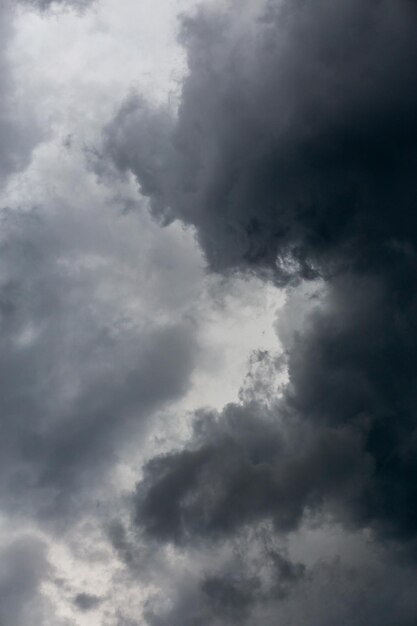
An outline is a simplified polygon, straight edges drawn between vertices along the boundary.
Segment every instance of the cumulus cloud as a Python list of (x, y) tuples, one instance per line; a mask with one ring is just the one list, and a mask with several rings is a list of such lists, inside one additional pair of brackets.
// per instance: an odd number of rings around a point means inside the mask
[[(178, 219), (193, 226), (211, 269), (224, 274), (236, 270), (258, 274), (288, 287), (288, 304), (276, 327), (285, 353), (288, 383), (260, 400), (246, 396), (217, 415), (209, 411), (196, 413), (193, 432), (185, 447), (149, 460), (134, 495), (134, 523), (146, 536), (186, 551), (206, 543), (226, 545), (245, 529), (264, 523), (271, 524), (272, 534), (284, 538), (303, 529), (310, 515), (372, 534), (376, 541), (395, 548), (414, 563), (417, 534), (415, 445), (416, 441), (415, 392), (417, 356), (416, 301), (416, 133), (417, 93), (413, 76), (417, 60), (416, 9), (414, 2), (303, 1), (297, 3), (268, 1), (254, 15), (231, 4), (226, 8), (205, 8), (184, 19), (181, 39), (188, 56), (188, 69), (177, 114), (153, 107), (138, 97), (130, 97), (104, 131), (103, 153), (122, 173), (133, 172), (142, 192), (149, 197), (152, 214), (165, 223)], [(415, 614), (403, 608), (395, 619), (372, 596), (362, 617), (346, 612), (340, 596), (332, 619), (319, 609), (314, 623), (412, 623)], [(375, 595), (389, 584), (378, 572)], [(207, 624), (231, 623), (211, 612)], [(278, 619), (265, 615), (251, 623), (274, 624)], [(197, 618), (184, 607), (178, 610), (190, 624)]]
[[(29, 106), (20, 103), (8, 47), (13, 40), (14, 5), (6, 2), (0, 10), (0, 183), (14, 182), (2, 212), (0, 291), (0, 495), (5, 516), (52, 530), (83, 528), (73, 542), (84, 549), (102, 523), (108, 530), (109, 545), (98, 547), (94, 558), (114, 574), (107, 591), (96, 585), (67, 584), (65, 603), (78, 626), (84, 619), (156, 626), (222, 626), (236, 624), (411, 626), (417, 619), (414, 598), (417, 541), (416, 384), (417, 357), (416, 240), (417, 89), (414, 76), (417, 59), (416, 4), (408, 0), (268, 0), (262, 3), (207, 3), (182, 19), (180, 39), (189, 61), (177, 108), (154, 103), (139, 93), (128, 97), (104, 128), (101, 146), (90, 151), (88, 165), (78, 143), (54, 137), (26, 176), (15, 177), (28, 166), (41, 135)], [(269, 280), (286, 290), (286, 302), (275, 325), (282, 353), (257, 352), (238, 398), (219, 409), (193, 409), (189, 418), (155, 422), (155, 416), (187, 393), (199, 355), (198, 326), (205, 314), (196, 303), (203, 274), (191, 233), (197, 237), (210, 271)], [(49, 623), (40, 586), (51, 577), (45, 546), (32, 538), (2, 548), (0, 574), (0, 620), (8, 624)], [(27, 1), (40, 19), (53, 6), (83, 8), (88, 2)], [(70, 93), (66, 104), (77, 118), (79, 94)], [(99, 33), (109, 46), (101, 20), (86, 31)], [(97, 104), (107, 90), (101, 83), (91, 100)], [(132, 486), (132, 449), (140, 476)], [(89, 115), (79, 127), (94, 137)], [(155, 219), (170, 228), (161, 229), (147, 217), (146, 205)], [(140, 197), (132, 192), (131, 179), (140, 187)], [(96, 114), (100, 126), (107, 105)], [(130, 607), (128, 589), (138, 597)], [(87, 168), (93, 160), (99, 179)], [(108, 489), (104, 508), (99, 496)]]
[(19, 7), (27, 8), (29, 7), (43, 11), (52, 7), (61, 5), (81, 9), (89, 4), (91, 0), (19, 0), (15, 2), (11, 0), (3, 0), (0, 10), (0, 120), (0, 185), (4, 185), (10, 175), (23, 169), (29, 165), (32, 151), (45, 136), (45, 129), (41, 128), (34, 114), (31, 103), (27, 102), (19, 95), (9, 49), (14, 37), (14, 25), (16, 12)]
[[(65, 238), (73, 227), (78, 232), (77, 219), (35, 213), (6, 212), (3, 217), (4, 235), (2, 243), (1, 298), (1, 379), (1, 419), (5, 435), (1, 443), (2, 491), (18, 508), (31, 500), (36, 510), (48, 515), (77, 510), (78, 490), (88, 488), (117, 457), (119, 442), (126, 441), (153, 412), (186, 390), (194, 359), (195, 337), (193, 322), (169, 321), (153, 322), (130, 316), (106, 296), (117, 284), (108, 262), (94, 246), (95, 235), (74, 247), (66, 243)], [(121, 271), (126, 260), (115, 251), (113, 271)]]
[[(412, 500), (413, 486), (404, 477), (414, 475), (412, 444), (414, 433), (413, 411), (415, 359), (415, 188), (414, 179), (417, 96), (412, 79), (417, 53), (414, 29), (417, 19), (414, 3), (360, 2), (331, 3), (325, 0), (317, 3), (268, 3), (256, 22), (239, 21), (233, 11), (202, 10), (184, 21), (182, 37), (188, 54), (189, 74), (184, 83), (180, 108), (176, 120), (134, 98), (126, 103), (105, 131), (105, 149), (120, 169), (134, 172), (143, 192), (150, 196), (153, 211), (166, 219), (179, 218), (194, 225), (211, 267), (222, 271), (228, 268), (271, 270), (275, 281), (320, 277), (326, 282), (326, 292), (287, 351), (290, 382), (275, 413), (292, 414), (311, 423), (342, 428), (362, 420), (369, 425), (364, 448), (375, 461), (381, 493), (375, 498), (378, 518), (394, 518), (402, 528), (415, 527), (412, 512), (402, 505), (401, 493)], [(198, 467), (206, 461), (199, 455), (183, 459)], [(387, 488), (387, 504), (382, 493)]]
[(184, 21), (182, 38), (188, 55), (189, 74), (184, 83), (178, 117), (170, 120), (166, 111), (148, 110), (141, 100), (129, 100), (106, 130), (107, 150), (121, 169), (131, 169), (145, 194), (150, 196), (154, 212), (165, 219), (181, 219), (196, 226), (200, 241), (212, 268), (272, 268), (276, 280), (285, 280), (294, 275), (328, 274), (341, 267), (367, 267), (387, 258), (395, 241), (400, 246), (413, 245), (416, 226), (413, 216), (415, 192), (412, 180), (415, 163), (415, 113), (417, 97), (412, 80), (417, 51), (414, 34), (415, 8), (413, 2), (323, 2), (269, 3), (256, 22), (239, 20), (233, 8), (224, 12), (207, 9)]
[[(402, 419), (391, 419), (399, 405), (398, 386), (404, 384), (400, 402), (412, 403), (414, 385), (404, 371), (397, 382), (392, 382), (393, 366), (400, 374), (404, 345), (397, 337), (385, 336), (386, 316), (392, 314), (379, 285), (366, 284), (367, 297), (356, 303), (344, 280), (339, 290), (332, 288), (328, 295), (309, 301), (310, 310), (303, 321), (291, 329), (293, 303), (290, 299), (280, 321), (280, 329), (288, 347), (289, 381), (280, 399), (265, 407), (256, 400), (260, 378), (255, 378), (255, 401), (251, 400), (250, 389), (246, 389), (242, 403), (227, 406), (221, 414), (202, 412), (196, 416), (193, 435), (186, 448), (149, 460), (135, 493), (133, 521), (140, 533), (159, 544), (175, 545), (186, 554), (210, 546), (237, 545), (241, 533), (268, 523), (267, 535), (285, 540), (300, 533), (314, 521), (319, 527), (328, 519), (352, 529), (372, 529), (374, 540), (387, 547), (388, 555), (369, 572), (366, 560), (350, 570), (342, 560), (328, 569), (314, 566), (307, 574), (308, 582), (290, 586), (288, 599), (268, 596), (259, 591), (256, 584), (266, 560), (263, 555), (254, 568), (246, 614), (249, 623), (273, 624), (280, 617), (288, 623), (311, 619), (314, 624), (348, 623), (411, 624), (416, 617), (408, 596), (415, 576), (415, 564), (403, 566), (401, 560), (415, 562), (415, 523), (411, 504), (414, 497), (414, 456), (412, 452), (414, 427), (411, 413)], [(201, 606), (201, 590), (197, 588), (191, 598), (184, 589), (163, 625), (170, 622), (177, 613), (192, 622), (189, 611)], [(385, 572), (395, 567), (405, 586), (393, 593)], [(226, 614), (219, 618), (214, 606), (205, 618), (208, 624), (232, 623)], [(241, 565), (232, 572), (220, 568), (225, 579), (232, 585), (235, 575), (246, 567)], [(334, 594), (331, 608), (327, 608), (326, 590), (330, 585)], [(392, 597), (387, 607), (378, 597)], [(200, 556), (203, 579), (206, 565)], [(353, 281), (351, 289), (360, 289)]]
[(160, 539), (182, 543), (199, 537), (213, 539), (234, 533), (239, 529), (260, 520), (271, 520), (278, 531), (287, 532), (297, 527), (306, 511), (321, 503), (324, 497), (337, 499), (365, 488), (373, 463), (363, 450), (363, 436), (360, 429), (347, 429), (315, 428), (308, 433), (308, 425), (277, 423), (280, 407), (275, 405), (266, 416), (261, 407), (253, 403), (245, 406), (229, 405), (220, 416), (201, 415), (195, 426), (195, 434), (189, 449), (153, 459), (145, 468), (145, 477), (138, 487), (136, 519), (150, 535)]

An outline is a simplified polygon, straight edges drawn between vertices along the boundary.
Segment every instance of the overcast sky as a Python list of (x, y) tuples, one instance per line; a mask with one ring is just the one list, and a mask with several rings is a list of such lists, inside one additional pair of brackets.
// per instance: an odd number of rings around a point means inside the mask
[(0, 16), (0, 626), (414, 626), (417, 622), (415, 591), (417, 559), (417, 81), (417, 6), (410, 0), (114, 0), (2, 0)]

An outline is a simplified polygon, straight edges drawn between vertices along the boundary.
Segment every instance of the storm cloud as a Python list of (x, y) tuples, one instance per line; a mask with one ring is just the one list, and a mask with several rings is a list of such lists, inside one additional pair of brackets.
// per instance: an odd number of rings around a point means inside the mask
[[(360, 2), (269, 3), (255, 21), (238, 20), (234, 12), (201, 11), (184, 21), (182, 35), (188, 55), (189, 73), (184, 83), (177, 119), (134, 99), (125, 104), (105, 132), (107, 150), (120, 169), (134, 172), (144, 194), (149, 195), (153, 212), (166, 220), (178, 218), (192, 224), (213, 269), (271, 270), (272, 278), (280, 282), (316, 278), (324, 280), (324, 294), (291, 344), (287, 346), (289, 383), (275, 413), (291, 414), (312, 424), (342, 428), (362, 420), (368, 424), (365, 449), (376, 462), (378, 479), (388, 490), (393, 513), (401, 493), (413, 501), (414, 468), (413, 453), (416, 349), (415, 308), (415, 190), (417, 93), (413, 76), (417, 53), (414, 31), (417, 18), (414, 3)], [(413, 513), (398, 502), (398, 523), (406, 529), (414, 528)], [(391, 517), (380, 488), (377, 507), (384, 520)], [(205, 462), (202, 456), (184, 457), (184, 463), (199, 466)]]
[(371, 458), (364, 453), (360, 429), (317, 429), (308, 434), (308, 426), (275, 422), (281, 408), (275, 405), (267, 415), (256, 403), (245, 406), (229, 405), (220, 416), (201, 415), (195, 426), (196, 431), (190, 449), (152, 460), (145, 470), (145, 477), (138, 490), (136, 520), (145, 527), (149, 534), (160, 539), (183, 543), (199, 537), (214, 539), (232, 534), (242, 527), (260, 520), (271, 519), (277, 531), (288, 532), (298, 526), (306, 510), (321, 503), (324, 498), (345, 499), (349, 493), (354, 497), (357, 490), (365, 489), (372, 466)]
[(183, 22), (182, 38), (188, 55), (189, 74), (184, 82), (178, 116), (172, 120), (164, 109), (157, 111), (134, 97), (124, 105), (106, 131), (107, 150), (121, 170), (129, 169), (135, 174), (143, 192), (150, 196), (153, 213), (165, 220), (179, 218), (194, 225), (211, 267), (220, 271), (230, 268), (271, 269), (275, 280), (285, 281), (294, 276), (328, 275), (341, 269), (365, 269), (388, 262), (392, 249), (413, 246), (416, 226), (414, 217), (415, 191), (414, 183), (417, 93), (413, 78), (417, 52), (414, 28), (416, 19), (414, 2), (319, 1), (315, 2), (272, 2), (254, 19), (238, 18), (233, 7), (223, 12), (205, 8)]
[[(154, 76), (146, 52), (174, 16), (168, 2), (158, 3), (151, 35), (134, 30), (140, 11), (134, 3), (28, 0), (0, 8), (0, 182), (2, 189), (0, 251), (0, 472), (1, 526), (11, 540), (0, 545), (0, 621), (8, 625), (58, 623), (62, 614), (65, 626), (140, 624), (155, 626), (297, 625), (412, 626), (417, 620), (414, 592), (417, 572), (417, 326), (417, 82), (417, 6), (410, 0), (279, 0), (182, 3), (178, 37), (187, 65), (175, 47), (156, 56), (166, 79), (168, 58), (179, 55), (164, 97), (155, 89), (141, 87), (143, 75)], [(241, 318), (222, 298), (257, 312), (258, 291), (276, 294), (275, 342), (248, 355), (258, 324), (235, 329)], [(240, 389), (225, 400), (230, 384), (246, 358), (249, 367)], [(45, 65), (28, 71), (28, 49)], [(238, 337), (233, 359), (224, 354), (231, 336)], [(235, 296), (237, 283), (248, 299)], [(77, 42), (70, 44), (68, 24)]]
[[(188, 72), (183, 84), (178, 112), (174, 115), (131, 95), (104, 131), (103, 153), (123, 173), (133, 173), (155, 216), (165, 224), (178, 219), (193, 227), (211, 270), (228, 275), (234, 271), (254, 273), (287, 288), (288, 302), (276, 325), (285, 356), (287, 384), (259, 403), (246, 397), (217, 414), (202, 411), (195, 416), (194, 431), (184, 448), (150, 459), (135, 493), (134, 524), (146, 535), (159, 542), (184, 547), (229, 541), (245, 528), (268, 522), (280, 538), (300, 530), (311, 515), (327, 517), (347, 528), (370, 532), (375, 540), (414, 561), (417, 535), (416, 496), (416, 374), (417, 370), (416, 285), (416, 238), (417, 92), (414, 74), (417, 61), (416, 5), (412, 2), (306, 0), (298, 3), (269, 1), (259, 10), (246, 3), (238, 16), (233, 2), (226, 8), (203, 8), (183, 20), (181, 38), (187, 54)], [(375, 607), (375, 623), (395, 623)], [(352, 623), (340, 607), (339, 623)], [(210, 624), (225, 623), (212, 614)], [(302, 302), (297, 295), (300, 290), (309, 294)], [(416, 618), (405, 613), (402, 624)], [(317, 623), (330, 623), (322, 616)]]

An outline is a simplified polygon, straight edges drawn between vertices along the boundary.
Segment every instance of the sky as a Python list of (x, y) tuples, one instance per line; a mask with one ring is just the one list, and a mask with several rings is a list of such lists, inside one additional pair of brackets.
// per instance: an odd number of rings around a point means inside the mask
[(0, 16), (0, 626), (412, 626), (416, 625), (417, 500), (417, 85), (417, 7), (412, 0), (159, 0), (2, 0)]

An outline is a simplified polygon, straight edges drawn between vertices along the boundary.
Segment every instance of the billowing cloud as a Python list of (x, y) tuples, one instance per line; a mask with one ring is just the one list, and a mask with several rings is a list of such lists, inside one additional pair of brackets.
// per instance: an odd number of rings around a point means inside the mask
[(148, 110), (141, 100), (129, 100), (106, 130), (107, 150), (121, 170), (130, 169), (136, 176), (143, 192), (150, 196), (154, 213), (166, 219), (179, 218), (194, 225), (211, 266), (219, 270), (236, 267), (272, 269), (276, 280), (284, 280), (293, 275), (329, 274), (342, 267), (363, 268), (387, 261), (394, 246), (401, 249), (414, 243), (416, 228), (413, 209), (415, 201), (414, 181), (417, 94), (413, 79), (417, 50), (414, 29), (416, 19), (414, 2), (396, 2), (323, 1), (292, 3), (269, 2), (255, 21), (237, 17), (235, 10), (202, 10), (184, 21), (182, 38), (188, 55), (189, 73), (183, 87), (177, 119), (171, 119), (166, 111)]
[[(325, 0), (317, 3), (301, 2), (294, 6), (270, 2), (255, 22), (236, 19), (234, 11), (201, 10), (184, 22), (182, 37), (188, 53), (189, 67), (176, 120), (136, 99), (128, 101), (105, 131), (105, 148), (120, 170), (132, 170), (157, 215), (193, 224), (211, 266), (221, 271), (229, 268), (270, 269), (275, 281), (319, 277), (326, 281), (326, 292), (291, 345), (286, 345), (290, 381), (276, 410), (276, 415), (292, 415), (319, 428), (331, 426), (340, 429), (362, 422), (367, 424), (364, 449), (375, 462), (377, 491), (367, 514), (401, 527), (406, 532), (417, 529), (412, 511), (405, 507), (403, 498), (413, 500), (414, 466), (413, 457), (414, 425), (413, 416), (416, 349), (415, 308), (415, 148), (417, 97), (412, 78), (417, 57), (414, 29), (417, 19), (414, 3), (363, 2), (331, 3)], [(207, 461), (202, 450), (181, 458), (195, 469), (184, 473), (192, 481)], [(156, 472), (175, 461), (167, 458)], [(264, 476), (259, 481), (266, 488), (268, 481)]]
[(5, 435), (1, 443), (2, 488), (20, 507), (22, 500), (33, 497), (34, 508), (49, 514), (62, 508), (74, 512), (81, 488), (88, 489), (112, 459), (116, 462), (117, 442), (128, 439), (153, 412), (185, 391), (193, 364), (195, 345), (194, 322), (169, 321), (160, 323), (137, 319), (118, 309), (106, 296), (105, 290), (116, 289), (117, 273), (123, 270), (124, 257), (113, 256), (113, 268), (108, 267), (109, 259), (93, 248), (94, 232), (76, 247), (67, 246), (64, 239), (73, 228), (75, 234), (80, 225), (64, 217), (6, 212), (4, 216), (5, 237), (2, 243), (1, 298), (1, 419)]
[(363, 436), (360, 429), (344, 429), (316, 428), (308, 433), (308, 425), (287, 424), (276, 421), (282, 407), (276, 406), (265, 416), (263, 409), (254, 403), (245, 406), (228, 405), (221, 416), (201, 415), (195, 425), (195, 435), (189, 449), (153, 459), (145, 469), (145, 479), (138, 487), (136, 519), (150, 535), (159, 539), (183, 543), (191, 542), (193, 538), (214, 539), (232, 534), (242, 527), (260, 520), (271, 520), (278, 531), (287, 532), (297, 527), (306, 511), (322, 503), (323, 498), (345, 499), (348, 492), (353, 495), (365, 488), (373, 464), (363, 451)]
[[(133, 173), (155, 216), (164, 223), (178, 219), (193, 226), (211, 269), (224, 274), (234, 270), (253, 272), (288, 287), (288, 304), (277, 325), (285, 356), (288, 384), (255, 400), (248, 395), (217, 414), (207, 411), (196, 413), (193, 433), (185, 446), (149, 460), (135, 492), (133, 518), (140, 535), (184, 552), (233, 543), (241, 533), (269, 523), (271, 534), (285, 541), (294, 533), (302, 533), (312, 516), (319, 525), (329, 519), (359, 533), (367, 532), (389, 552), (386, 563), (395, 562), (394, 549), (414, 563), (417, 536), (416, 495), (416, 435), (415, 400), (417, 359), (416, 298), (416, 145), (417, 93), (413, 76), (417, 60), (416, 9), (414, 2), (305, 1), (295, 3), (270, 1), (255, 11), (247, 4), (237, 16), (235, 5), (202, 9), (183, 21), (182, 40), (188, 56), (188, 69), (177, 114), (153, 107), (137, 96), (130, 97), (104, 131), (103, 153), (122, 173)], [(386, 564), (375, 573), (376, 589), (361, 617), (347, 612), (340, 597), (331, 619), (320, 607), (311, 623), (412, 623), (416, 615), (399, 603), (397, 619), (374, 600), (389, 584), (381, 573)], [(185, 623), (200, 623), (190, 607), (200, 603), (183, 588), (176, 606)], [(275, 607), (274, 617), (252, 613), (248, 623), (276, 623), (281, 610)], [(203, 623), (231, 623), (231, 616), (219, 618), (213, 610)], [(219, 597), (233, 597), (231, 575), (219, 592)], [(152, 616), (150, 624), (181, 623), (171, 615), (166, 623)], [(323, 572), (316, 569), (310, 574), (319, 580)], [(282, 623), (293, 623), (284, 610)], [(351, 588), (352, 607), (358, 591)], [(361, 566), (360, 576), (369, 576)]]
[[(108, 118), (126, 83), (103, 66), (141, 54), (134, 35), (123, 54), (109, 33), (125, 33), (114, 1), (107, 0), (94, 16), (82, 11), (76, 36), (97, 46), (83, 66), (83, 47), (61, 55), (57, 66), (32, 75), (24, 67), (29, 49), (45, 61), (59, 45), (50, 37), (46, 10), (52, 9), (64, 34), (68, 7), (83, 9), (87, 1), (28, 0), (19, 14), (10, 1), (0, 8), (0, 181), (3, 187), (0, 286), (0, 495), (5, 529), (17, 524), (8, 547), (0, 548), (0, 623), (45, 625), (56, 619), (46, 594), (59, 606), (65, 625), (147, 623), (151, 626), (299, 625), (410, 626), (417, 622), (415, 595), (417, 533), (416, 390), (417, 353), (416, 242), (417, 89), (414, 76), (417, 63), (416, 6), (411, 0), (285, 0), (208, 2), (181, 18), (180, 39), (189, 64), (179, 93), (165, 106), (158, 87), (149, 99), (138, 89)], [(286, 302), (275, 322), (281, 353), (265, 348), (254, 353), (241, 392), (220, 408), (195, 407), (202, 370), (211, 368), (210, 386), (222, 385), (220, 368), (200, 327), (209, 322), (218, 293), (210, 292), (210, 280), (231, 291), (237, 274), (249, 291), (262, 280), (285, 289)], [(19, 24), (30, 43), (20, 40), (12, 56), (13, 30)], [(42, 146), (37, 114), (49, 135)], [(212, 343), (219, 346), (228, 331), (226, 325)], [(194, 233), (208, 264), (204, 269)], [(136, 15), (133, 4), (120, 17)], [(240, 337), (242, 355), (250, 342)], [(31, 533), (21, 540), (20, 525)]]
[[(344, 620), (340, 623), (412, 623), (415, 618), (409, 599), (391, 599), (390, 609), (380, 609), (376, 596), (388, 594), (390, 584), (384, 574), (386, 569), (397, 567), (408, 595), (415, 575), (415, 563), (406, 574), (402, 570), (401, 560), (415, 562), (416, 525), (412, 507), (415, 485), (413, 402), (415, 384), (412, 370), (401, 371), (405, 340), (401, 338), (402, 326), (394, 337), (386, 334), (387, 320), (393, 313), (381, 284), (367, 281), (364, 287), (362, 277), (333, 287), (327, 295), (313, 298), (303, 321), (294, 325), (292, 310), (301, 300), (289, 301), (280, 319), (279, 329), (288, 351), (288, 382), (281, 397), (268, 406), (252, 400), (248, 389), (240, 404), (229, 404), (221, 414), (203, 412), (196, 415), (193, 435), (186, 447), (155, 458), (148, 462), (134, 497), (134, 523), (149, 540), (175, 546), (186, 554), (210, 546), (240, 545), (240, 534), (267, 524), (266, 537), (278, 537), (284, 541), (300, 533), (313, 522), (319, 527), (328, 519), (360, 532), (364, 529), (389, 550), (384, 562), (368, 573), (363, 563), (356, 566), (354, 576), (365, 579), (352, 589), (348, 581), (352, 575), (342, 562), (334, 565), (341, 588), (336, 593), (330, 617), (326, 614), (323, 576), (330, 576), (329, 571), (314, 567), (307, 575), (308, 585), (302, 584), (303, 592), (290, 588), (289, 600), (273, 600), (258, 590), (255, 583), (265, 563), (265, 557), (260, 558), (250, 589), (254, 596), (247, 608), (248, 623), (272, 624), (278, 618), (299, 620), (309, 606), (318, 625)], [(183, 590), (173, 610), (186, 617), (191, 603), (193, 614), (201, 604), (200, 591), (191, 599)], [(370, 589), (360, 618), (351, 607), (362, 603), (361, 584)], [(218, 621), (214, 608), (206, 619), (208, 624), (229, 623), (231, 617)], [(263, 605), (269, 617), (256, 618), (258, 607)], [(362, 290), (368, 297), (355, 301), (353, 294)], [(232, 584), (233, 576), (222, 569), (224, 577)], [(202, 558), (202, 578), (207, 566)], [(260, 381), (255, 380), (255, 397)], [(393, 380), (393, 368), (400, 376)], [(347, 593), (349, 600), (347, 606), (343, 599)]]

